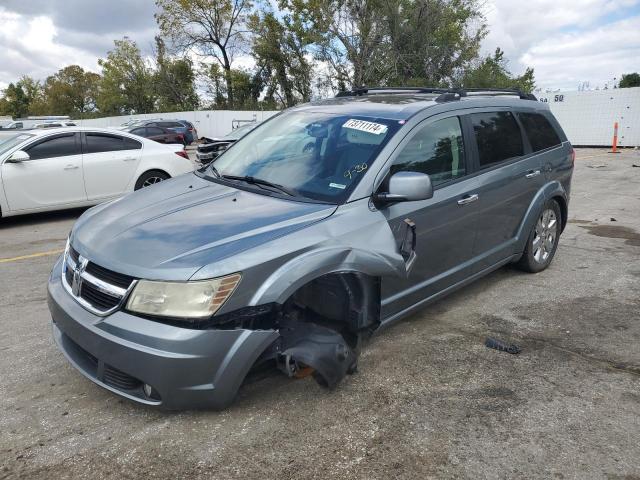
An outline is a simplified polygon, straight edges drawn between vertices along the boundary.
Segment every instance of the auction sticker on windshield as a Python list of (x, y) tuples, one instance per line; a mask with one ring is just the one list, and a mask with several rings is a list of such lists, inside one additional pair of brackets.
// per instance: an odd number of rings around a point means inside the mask
[(361, 120), (354, 119), (350, 119), (343, 124), (343, 128), (347, 128), (361, 131), (378, 135), (386, 133), (388, 128), (387, 126), (382, 124)]

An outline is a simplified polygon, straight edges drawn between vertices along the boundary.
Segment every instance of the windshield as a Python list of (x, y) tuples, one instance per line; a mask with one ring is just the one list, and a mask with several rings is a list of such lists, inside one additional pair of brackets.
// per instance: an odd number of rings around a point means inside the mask
[(221, 176), (249, 177), (274, 183), (309, 199), (340, 203), (346, 198), (373, 162), (379, 152), (399, 127), (399, 122), (384, 119), (313, 112), (285, 112), (255, 128), (216, 159), (206, 171), (211, 178), (216, 176), (213, 167)]
[(252, 122), (234, 129), (229, 133), (222, 137), (223, 140), (237, 140), (245, 135), (252, 130), (257, 127), (258, 123)]
[(26, 134), (18, 134), (5, 137), (0, 137), (0, 156), (19, 144), (32, 137), (34, 135)]

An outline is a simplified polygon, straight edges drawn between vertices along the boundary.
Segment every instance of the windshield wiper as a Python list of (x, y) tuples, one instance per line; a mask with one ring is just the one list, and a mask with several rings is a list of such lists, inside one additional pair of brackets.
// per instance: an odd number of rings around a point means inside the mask
[(217, 178), (221, 178), (222, 176), (213, 164), (213, 162), (207, 167), (210, 167), (211, 171), (214, 173)]
[(251, 184), (260, 185), (274, 188), (275, 189), (290, 196), (294, 196), (295, 197), (299, 196), (295, 191), (281, 185), (262, 179), (257, 178), (250, 176), (221, 175), (223, 178), (231, 180), (242, 181)]

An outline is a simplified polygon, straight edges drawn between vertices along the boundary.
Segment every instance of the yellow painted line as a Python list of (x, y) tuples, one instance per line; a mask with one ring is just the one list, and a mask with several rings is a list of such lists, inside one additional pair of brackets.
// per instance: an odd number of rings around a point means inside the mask
[(0, 263), (8, 263), (23, 260), (34, 258), (58, 254), (64, 252), (64, 249), (56, 249), (58, 250), (53, 250), (26, 255), (9, 258), (0, 258)]

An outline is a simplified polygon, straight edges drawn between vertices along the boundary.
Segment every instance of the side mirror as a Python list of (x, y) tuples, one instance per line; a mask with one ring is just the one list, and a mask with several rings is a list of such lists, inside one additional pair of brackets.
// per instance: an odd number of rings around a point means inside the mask
[(402, 171), (394, 174), (389, 180), (389, 191), (380, 193), (375, 196), (376, 200), (386, 203), (425, 200), (433, 197), (433, 187), (429, 175), (418, 172)]
[(30, 158), (29, 154), (21, 150), (19, 150), (15, 152), (6, 160), (6, 163), (18, 163), (29, 160)]

